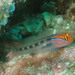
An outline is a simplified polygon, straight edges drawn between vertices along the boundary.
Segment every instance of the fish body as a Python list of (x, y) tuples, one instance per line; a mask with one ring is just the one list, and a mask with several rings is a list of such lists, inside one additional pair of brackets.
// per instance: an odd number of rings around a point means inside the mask
[(16, 50), (14, 52), (17, 54), (33, 54), (41, 52), (50, 52), (51, 50), (51, 52), (59, 50), (57, 49), (65, 46), (73, 42), (73, 40), (72, 36), (67, 33), (64, 34), (55, 34), (44, 37), (40, 38), (36, 40), (31, 41), (28, 43), (16, 46), (12, 47)]

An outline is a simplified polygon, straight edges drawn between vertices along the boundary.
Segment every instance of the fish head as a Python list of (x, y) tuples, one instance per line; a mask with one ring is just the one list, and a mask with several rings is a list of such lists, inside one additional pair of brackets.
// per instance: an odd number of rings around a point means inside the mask
[(60, 47), (66, 46), (67, 45), (73, 42), (73, 37), (67, 33), (63, 34), (59, 34), (58, 36), (51, 37), (53, 38), (51, 39), (55, 45), (55, 46)]
[(64, 35), (63, 40), (67, 41), (68, 43), (69, 44), (73, 42), (73, 38), (70, 34), (66, 33), (65, 32), (65, 37)]

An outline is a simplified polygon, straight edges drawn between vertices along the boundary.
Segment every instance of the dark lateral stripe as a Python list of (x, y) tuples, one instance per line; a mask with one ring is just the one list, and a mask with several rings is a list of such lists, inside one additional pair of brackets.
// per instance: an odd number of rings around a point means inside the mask
[(32, 45), (21, 48), (17, 48), (16, 50), (18, 51), (27, 50), (38, 46), (43, 43), (44, 43), (44, 40), (40, 40), (42, 41), (36, 43)]
[(44, 40), (43, 40), (41, 41), (40, 42), (40, 43), (44, 43)]
[(31, 46), (30, 44), (29, 48), (33, 48), (32, 44)]
[(25, 48), (16, 48), (17, 51), (20, 51), (27, 50), (27, 47), (23, 47)]
[(38, 46), (39, 44), (40, 43), (35, 43), (35, 46)]
[(24, 47), (24, 50), (27, 50), (27, 47)]
[(17, 50), (15, 51), (19, 51), (19, 49), (15, 47), (13, 47)]
[(22, 51), (22, 48), (19, 48), (20, 51)]

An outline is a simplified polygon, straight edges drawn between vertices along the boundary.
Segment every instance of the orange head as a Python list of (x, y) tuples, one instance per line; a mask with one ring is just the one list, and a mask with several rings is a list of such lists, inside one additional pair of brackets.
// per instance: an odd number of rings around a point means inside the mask
[(67, 33), (63, 34), (61, 35), (60, 33), (60, 36), (62, 36), (62, 39), (68, 43), (69, 43), (69, 44), (73, 42), (73, 37)]
[(73, 42), (73, 37), (67, 33), (63, 34), (59, 34), (58, 36), (51, 37), (55, 44), (60, 47), (65, 46)]

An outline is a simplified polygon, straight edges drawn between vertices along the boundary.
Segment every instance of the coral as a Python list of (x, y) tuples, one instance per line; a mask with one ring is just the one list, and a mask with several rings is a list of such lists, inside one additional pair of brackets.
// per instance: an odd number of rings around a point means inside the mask
[(74, 0), (56, 0), (56, 10), (58, 11), (56, 11), (58, 15), (62, 14), (60, 15), (65, 14), (66, 11), (70, 5), (70, 3)]
[(16, 40), (22, 40), (22, 38), (24, 38), (28, 36), (31, 36), (32, 34), (36, 34), (40, 32), (42, 32), (49, 29), (49, 30), (48, 34), (50, 31), (50, 34), (55, 34), (61, 32), (59, 33), (63, 33), (67, 32), (73, 36), (75, 38), (74, 34), (75, 34), (74, 30), (75, 26), (75, 24), (74, 26), (75, 22), (68, 20), (63, 18), (62, 15), (54, 15), (48, 12), (45, 12), (39, 15), (30, 16), (26, 16), (26, 20), (22, 21), (23, 22), (16, 24), (14, 27), (14, 25), (9, 27), (5, 30), (6, 32), (5, 33), (7, 37), (8, 38)]
[(66, 13), (67, 14), (63, 15), (63, 17), (73, 21), (75, 21), (75, 3), (72, 2), (70, 6), (66, 11)]
[(13, 2), (13, 0), (7, 0), (9, 1), (5, 0), (0, 0), (0, 27), (1, 29), (1, 25), (6, 25), (8, 21), (8, 17), (11, 15), (8, 13), (12, 13), (15, 9), (15, 6)]
[(41, 9), (43, 12), (47, 11), (45, 12), (49, 12), (53, 14), (56, 14), (56, 2), (52, 0), (48, 1), (50, 0), (44, 0), (44, 2), (41, 7)]
[(10, 39), (19, 41), (23, 39), (21, 38), (23, 38), (30, 35), (40, 33), (38, 32), (42, 32), (42, 29), (44, 25), (44, 22), (42, 18), (40, 18), (42, 17), (38, 15), (36, 16), (31, 16), (33, 17), (29, 16), (31, 17), (27, 16), (27, 19), (20, 23), (16, 24), (16, 26), (12, 25), (14, 26), (10, 26), (7, 28), (5, 33), (8, 39), (9, 38)]
[(47, 27), (51, 29), (53, 34), (60, 33), (58, 32), (62, 33), (66, 33), (64, 32), (68, 33), (67, 32), (73, 36), (75, 38), (74, 34), (75, 34), (74, 30), (75, 28), (75, 22), (73, 21), (67, 20), (69, 19), (65, 19), (61, 16), (63, 15), (54, 15), (48, 12), (43, 12), (45, 13), (42, 13), (43, 18), (45, 25), (44, 23), (45, 27)]
[[(20, 27), (19, 28), (16, 27), (16, 28), (11, 28), (8, 30), (8, 32), (6, 32), (6, 36), (9, 36), (7, 38), (12, 40), (17, 40), (18, 41), (22, 39), (22, 36), (20, 32), (20, 30), (21, 28)], [(20, 29), (19, 28), (20, 28)]]
[(45, 25), (45, 26), (49, 28), (50, 27), (52, 27), (51, 24), (52, 21), (54, 16), (52, 16), (54, 15), (48, 12), (43, 12), (45, 13), (42, 13), (43, 18)]
[(75, 46), (71, 46), (73, 47), (65, 48), (61, 56), (59, 56), (63, 59), (65, 59), (71, 61), (75, 61), (75, 47), (74, 49)]
[(65, 19), (62, 19), (64, 18), (60, 15), (58, 15), (54, 17), (52, 21), (51, 25), (53, 25), (54, 30), (53, 31), (54, 35), (56, 33), (60, 33), (58, 32), (63, 33), (68, 32), (70, 34), (75, 38), (74, 34), (75, 34), (74, 30), (75, 26), (75, 22)]
[[(70, 47), (62, 48), (57, 52), (52, 53), (48, 53), (42, 54), (44, 53), (39, 54), (41, 53), (34, 55), (27, 54), (22, 56), (23, 55), (15, 56), (14, 57), (14, 58), (9, 60), (9, 61), (3, 64), (2, 65), (0, 68), (1, 69), (0, 72), (1, 75), (5, 74), (6, 75), (36, 75), (40, 74), (41, 75), (46, 75), (44, 74), (48, 75), (52, 74), (50, 75), (63, 75), (61, 74), (65, 75), (69, 73), (72, 73), (70, 74), (74, 75), (75, 61), (75, 54), (74, 56), (75, 50), (75, 46), (71, 45)], [(71, 58), (69, 57), (71, 56)], [(70, 54), (71, 52), (71, 55)], [(5, 70), (2, 70), (3, 69)]]
[(33, 16), (35, 17), (30, 17), (23, 22), (24, 25), (28, 31), (34, 33), (39, 32), (44, 24), (44, 23), (41, 17), (37, 16)]

